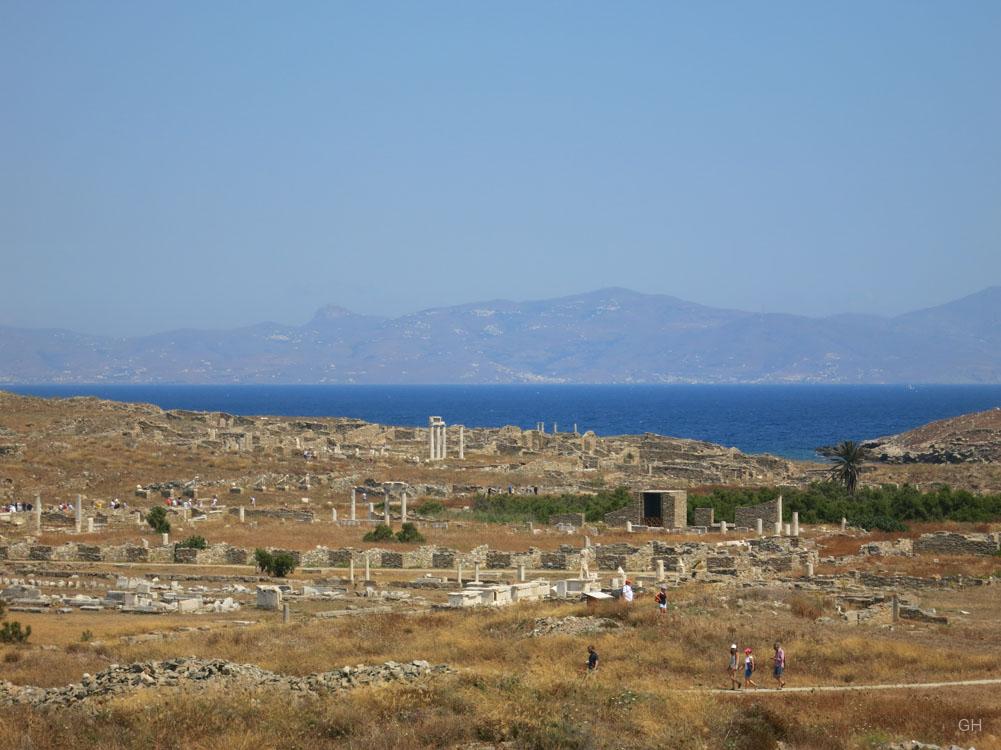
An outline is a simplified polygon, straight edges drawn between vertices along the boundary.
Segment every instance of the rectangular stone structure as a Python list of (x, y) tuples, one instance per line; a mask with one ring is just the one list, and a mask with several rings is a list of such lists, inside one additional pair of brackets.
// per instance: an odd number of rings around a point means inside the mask
[(757, 528), (757, 519), (761, 518), (766, 528), (772, 528), (775, 523), (782, 523), (782, 496), (780, 495), (775, 500), (753, 506), (739, 507), (735, 509), (734, 516), (735, 525), (748, 528)]

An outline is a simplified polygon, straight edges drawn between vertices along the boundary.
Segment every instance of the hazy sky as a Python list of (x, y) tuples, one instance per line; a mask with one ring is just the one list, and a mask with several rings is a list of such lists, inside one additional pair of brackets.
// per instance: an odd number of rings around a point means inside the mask
[(0, 1), (0, 324), (67, 327), (88, 332), (131, 334), (184, 326), (221, 327), (266, 320), (300, 324), (326, 302), (383, 315), (496, 297), (530, 300), (617, 285), (743, 309), (821, 314), (844, 311), (893, 313), (947, 301), (1001, 281), (1001, 2), (668, 2), (138, 3)]

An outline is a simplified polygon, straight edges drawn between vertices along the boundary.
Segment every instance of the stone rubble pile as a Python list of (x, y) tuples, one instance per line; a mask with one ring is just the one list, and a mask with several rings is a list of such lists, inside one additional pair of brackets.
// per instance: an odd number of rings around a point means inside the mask
[(190, 687), (217, 685), (252, 688), (269, 687), (301, 693), (320, 693), (348, 689), (364, 685), (416, 680), (426, 676), (450, 672), (448, 665), (431, 665), (422, 659), (406, 663), (389, 662), (379, 665), (348, 667), (299, 677), (274, 673), (254, 665), (233, 663), (228, 661), (191, 658), (177, 658), (172, 660), (143, 662), (129, 665), (113, 665), (93, 676), (84, 673), (81, 682), (61, 687), (47, 688), (20, 686), (7, 682), (0, 683), (0, 705), (23, 704), (39, 707), (64, 707), (95, 699), (109, 698), (142, 689), (183, 686)]
[(608, 618), (567, 616), (563, 618), (549, 617), (537, 619), (530, 635), (536, 637), (553, 634), (576, 635), (593, 634), (616, 629), (622, 626), (616, 621)]

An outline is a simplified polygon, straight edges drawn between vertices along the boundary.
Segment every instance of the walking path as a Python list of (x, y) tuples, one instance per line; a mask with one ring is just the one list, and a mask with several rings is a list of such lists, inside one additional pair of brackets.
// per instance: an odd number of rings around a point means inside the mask
[(774, 688), (752, 688), (736, 690), (718, 688), (700, 689), (689, 689), (684, 692), (708, 692), (716, 694), (731, 694), (735, 695), (752, 694), (810, 693), (817, 692), (839, 692), (883, 690), (941, 688), (971, 686), (1001, 685), (1001, 679), (997, 678), (958, 681), (913, 683), (900, 683), (857, 685), (825, 686), (788, 686), (782, 689)]

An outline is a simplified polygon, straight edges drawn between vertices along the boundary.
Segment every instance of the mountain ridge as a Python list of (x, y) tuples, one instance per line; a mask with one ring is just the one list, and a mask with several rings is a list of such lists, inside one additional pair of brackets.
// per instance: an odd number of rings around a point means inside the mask
[(1001, 383), (1001, 286), (993, 286), (956, 300), (891, 317), (843, 313), (819, 318), (785, 313), (758, 313), (702, 305), (676, 297), (612, 287), (562, 297), (520, 302), (500, 299), (425, 309), (397, 317), (358, 314), (334, 304), (323, 306), (302, 326), (265, 322), (229, 329), (180, 329), (127, 338), (81, 334), (65, 329), (31, 329), (0, 326), (0, 383), (417, 383)]

